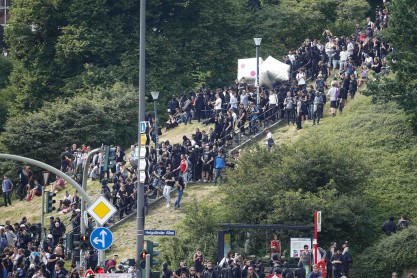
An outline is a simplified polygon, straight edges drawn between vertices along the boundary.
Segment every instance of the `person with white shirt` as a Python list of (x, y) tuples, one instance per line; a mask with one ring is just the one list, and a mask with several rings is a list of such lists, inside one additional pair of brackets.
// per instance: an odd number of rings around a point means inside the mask
[(303, 69), (299, 69), (297, 74), (296, 77), (298, 84), (299, 90), (300, 90), (304, 89), (306, 85), (306, 80), (305, 82), (306, 75)]
[(340, 71), (345, 70), (349, 56), (349, 53), (346, 51), (346, 47), (344, 46), (343, 45), (342, 50), (340, 53)]
[(269, 106), (269, 110), (270, 118), (273, 120), (271, 121), (275, 121), (276, 117), (277, 110), (278, 104), (278, 97), (275, 91), (273, 89), (270, 94), (268, 100)]
[(230, 94), (230, 108), (234, 110), (232, 111), (237, 111), (238, 107), (238, 101), (236, 96), (236, 92), (234, 92)]
[(353, 56), (354, 46), (351, 39), (347, 39), (347, 50), (349, 57)]
[(216, 99), (214, 103), (213, 103), (216, 116), (217, 115), (219, 115), (222, 110), (222, 100), (217, 92), (216, 97)]
[(265, 129), (266, 136), (265, 143), (268, 149), (268, 151), (271, 151), (272, 145), (273, 147), (274, 142), (273, 138), (272, 133), (269, 129)]
[(334, 117), (336, 114), (336, 110), (338, 106), (338, 93), (339, 95), (338, 82), (336, 81), (332, 81), (332, 87), (333, 88), (329, 89), (327, 96), (330, 98), (330, 102), (331, 112)]

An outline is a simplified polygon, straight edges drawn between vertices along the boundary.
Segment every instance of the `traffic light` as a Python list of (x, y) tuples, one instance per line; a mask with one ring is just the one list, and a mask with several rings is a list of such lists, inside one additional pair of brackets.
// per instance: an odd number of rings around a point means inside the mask
[(140, 254), (140, 267), (141, 269), (145, 269), (146, 267), (146, 257), (147, 253), (146, 251), (142, 251)]
[(115, 162), (116, 154), (116, 148), (114, 147), (109, 146), (105, 146), (105, 156), (104, 167), (104, 171), (106, 171), (112, 168)]
[(80, 249), (83, 250), (89, 250), (90, 246), (89, 237), (86, 235), (81, 235), (80, 240)]
[(54, 210), (57, 209), (52, 205), (56, 203), (56, 200), (52, 199), (57, 195), (53, 192), (47, 192), (46, 210), (46, 213), (50, 213)]
[(153, 242), (149, 240), (147, 240), (146, 243), (146, 250), (149, 255), (150, 253), (150, 257), (151, 267), (155, 265), (158, 265), (159, 263), (158, 259), (154, 258), (157, 257), (159, 255), (159, 251), (155, 250), (154, 251), (154, 247), (158, 247), (159, 245), (159, 243), (157, 242)]

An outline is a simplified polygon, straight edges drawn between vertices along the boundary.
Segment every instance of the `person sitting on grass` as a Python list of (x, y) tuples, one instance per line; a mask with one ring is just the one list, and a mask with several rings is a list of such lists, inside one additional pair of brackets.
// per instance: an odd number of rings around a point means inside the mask
[(56, 179), (56, 181), (51, 184), (51, 192), (57, 193), (59, 191), (65, 188), (65, 183), (64, 179), (60, 178), (62, 177), (57, 176)]
[(33, 189), (31, 189), (29, 193), (26, 201), (28, 202), (31, 201), (34, 196), (41, 196), (42, 194), (42, 185), (36, 180), (34, 181), (35, 185)]

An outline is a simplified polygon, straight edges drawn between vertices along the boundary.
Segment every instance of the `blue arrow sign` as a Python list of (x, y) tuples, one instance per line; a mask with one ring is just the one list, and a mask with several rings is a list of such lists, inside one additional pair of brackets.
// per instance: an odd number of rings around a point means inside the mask
[(140, 124), (140, 134), (142, 134), (146, 133), (147, 126), (147, 122), (145, 121), (141, 121)]
[(102, 227), (94, 229), (90, 236), (90, 242), (93, 247), (98, 250), (105, 250), (109, 248), (112, 244), (113, 242), (113, 237), (112, 232), (107, 228)]
[(144, 235), (149, 236), (176, 236), (176, 230), (144, 230)]

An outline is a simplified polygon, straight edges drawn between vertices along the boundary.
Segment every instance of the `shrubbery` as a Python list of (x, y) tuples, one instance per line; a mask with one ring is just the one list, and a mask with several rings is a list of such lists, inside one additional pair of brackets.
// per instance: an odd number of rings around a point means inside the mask
[(355, 268), (360, 276), (359, 277), (377, 278), (382, 277), (388, 277), (393, 272), (400, 272), (400, 273), (409, 267), (417, 266), (417, 227), (410, 227), (391, 236), (382, 238), (369, 248), (363, 251), (359, 257), (355, 261)]
[(128, 87), (121, 84), (116, 84), (109, 89), (97, 88), (90, 92), (85, 92), (81, 95), (47, 104), (37, 112), (24, 113), (10, 117), (5, 127), (6, 132), (2, 133), (0, 139), (3, 151), (40, 160), (51, 165), (59, 167), (60, 159), (59, 157), (64, 147), (73, 143), (89, 145), (93, 147), (99, 147), (102, 143), (109, 144), (117, 144), (123, 146), (129, 146), (135, 139), (137, 132), (137, 91), (132, 87)]
[[(277, 145), (272, 152), (267, 152), (264, 148), (255, 146), (251, 151), (246, 151), (240, 159), (235, 170), (227, 172), (227, 181), (219, 190), (219, 202), (214, 205), (199, 205), (198, 213), (192, 209), (188, 209), (185, 222), (180, 225), (177, 239), (166, 239), (163, 245), (174, 246), (182, 252), (164, 251), (162, 256), (176, 263), (181, 259), (190, 258), (196, 246), (201, 246), (209, 259), (216, 259), (213, 246), (216, 242), (215, 234), (219, 228), (219, 223), (313, 225), (313, 210), (322, 210), (322, 231), (319, 235), (319, 245), (326, 249), (330, 241), (350, 241), (354, 258), (365, 249), (385, 237), (380, 229), (382, 224), (391, 214), (398, 218), (403, 213), (408, 214), (412, 220), (417, 217), (416, 193), (415, 188), (417, 173), (417, 166), (414, 158), (417, 152), (416, 138), (405, 114), (394, 103), (382, 104), (371, 104), (370, 99), (359, 95), (355, 102), (350, 102), (343, 115), (334, 118), (326, 117), (318, 128), (304, 130), (294, 144)], [(247, 255), (255, 254), (263, 257), (269, 248), (268, 243), (274, 231), (264, 231), (259, 230), (244, 230), (251, 232), (251, 243)], [(397, 256), (394, 261), (401, 260), (408, 261), (395, 268), (391, 263), (384, 265), (390, 258), (383, 257), (381, 266), (377, 267), (377, 258), (373, 257), (370, 263), (376, 262), (374, 268), (379, 274), (416, 263), (416, 252), (404, 252), (396, 250), (392, 256)], [(234, 231), (233, 250), (242, 253), (245, 236), (242, 231)], [(311, 235), (288, 231), (281, 233), (285, 245), (289, 237)], [(364, 255), (365, 263), (359, 267), (366, 270), (366, 261), (369, 257)], [(199, 232), (189, 232), (192, 227)], [(403, 233), (410, 234), (414, 229)], [(358, 266), (356, 257), (354, 267)], [(395, 235), (390, 241), (401, 235)], [(200, 245), (207, 241), (207, 246)]]

